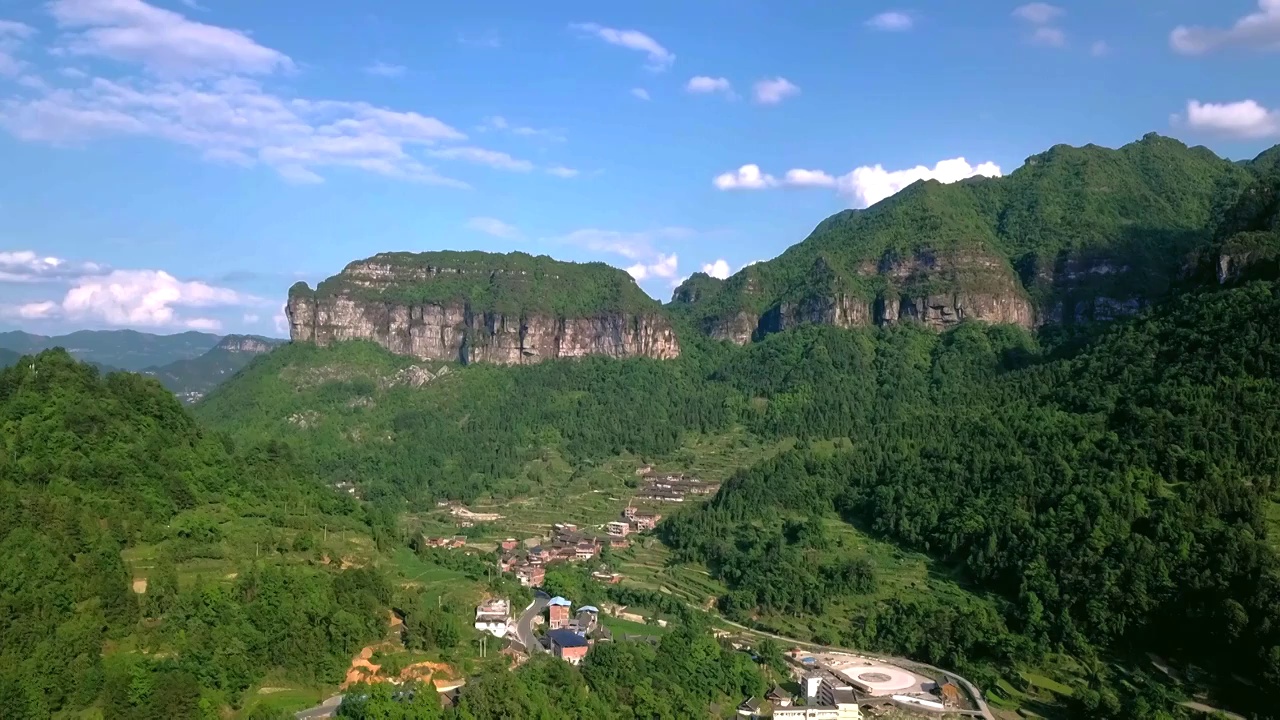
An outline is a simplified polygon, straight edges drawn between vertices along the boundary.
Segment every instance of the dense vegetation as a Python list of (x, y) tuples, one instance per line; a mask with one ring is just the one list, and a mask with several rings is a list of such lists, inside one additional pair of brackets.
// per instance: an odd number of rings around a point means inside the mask
[[(806, 239), (773, 260), (751, 265), (720, 284), (692, 278), (690, 286), (676, 291), (674, 307), (705, 328), (745, 311), (757, 317), (778, 304), (847, 295), (868, 299), (884, 296), (990, 291), (998, 275), (1001, 279), (1000, 293), (1027, 293), (1044, 312), (1063, 302), (1090, 302), (1097, 296), (1117, 301), (1161, 299), (1175, 284), (1190, 256), (1210, 243), (1220, 213), (1257, 182), (1257, 176), (1270, 166), (1264, 154), (1254, 168), (1224, 160), (1203, 147), (1188, 148), (1177, 141), (1152, 134), (1116, 150), (1091, 145), (1078, 148), (1061, 145), (1033, 157), (1009, 176), (994, 179), (978, 178), (945, 186), (935, 181), (920, 182), (866, 210), (847, 210), (822, 221)], [(916, 257), (978, 259), (992, 264), (981, 272), (944, 270), (898, 277), (885, 269)], [(1081, 273), (1096, 264), (1106, 265), (1106, 273)]]
[(285, 341), (277, 339), (251, 335), (229, 335), (222, 338), (219, 343), (207, 352), (193, 358), (177, 360), (163, 365), (154, 365), (141, 370), (142, 374), (154, 377), (164, 386), (185, 402), (193, 402), (223, 383), (248, 364), (256, 354), (267, 351)]
[[(519, 252), (497, 254), (474, 251), (439, 251), (420, 253), (384, 253), (352, 263), (343, 272), (320, 283), (313, 292), (304, 282), (290, 288), (290, 297), (322, 297), (344, 293), (352, 296), (419, 304), (465, 304), (472, 313), (497, 312), (518, 317), (521, 313), (552, 313), (567, 317), (587, 316), (606, 311), (654, 312), (660, 307), (623, 271), (600, 262), (574, 263)], [(365, 264), (391, 266), (396, 282), (371, 285), (352, 281), (352, 267)]]
[[(214, 717), (224, 704), (237, 704), (244, 690), (270, 671), (334, 681), (356, 648), (382, 631), (391, 590), (377, 573), (364, 570), (336, 571), (315, 563), (247, 564), (231, 584), (198, 577), (179, 582), (176, 562), (217, 551), (222, 539), (215, 515), (219, 511), (253, 515), (305, 503), (336, 518), (362, 512), (352, 501), (299, 481), (287, 449), (273, 442), (236, 449), (231, 440), (202, 431), (172, 396), (153, 381), (128, 373), (101, 374), (60, 351), (48, 351), (0, 372), (0, 551), (6, 560), (0, 568), (0, 703), (6, 718), (37, 718), (98, 703), (109, 718)], [(143, 542), (162, 548), (145, 595), (136, 594), (121, 552)], [(104, 653), (104, 649), (127, 643), (145, 653)]]

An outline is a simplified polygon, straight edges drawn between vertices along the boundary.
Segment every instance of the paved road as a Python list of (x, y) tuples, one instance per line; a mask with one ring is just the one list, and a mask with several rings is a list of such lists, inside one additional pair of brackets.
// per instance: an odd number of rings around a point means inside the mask
[(296, 713), (294, 717), (298, 720), (317, 720), (334, 717), (343, 699), (344, 695), (337, 695), (327, 699), (321, 705)]
[(515, 630), (517, 638), (531, 655), (540, 652), (547, 652), (533, 632), (533, 619), (542, 613), (547, 606), (550, 599), (548, 594), (540, 590), (535, 590), (533, 602), (523, 611), (517, 622)]
[(820, 645), (753, 629), (726, 619), (721, 616), (717, 616), (721, 621), (754, 635), (772, 638), (796, 646), (821, 650), (855, 654), (893, 664), (900, 665), (908, 669), (917, 668), (935, 671), (954, 681), (966, 690), (978, 706), (978, 711), (985, 720), (996, 720), (978, 688), (966, 679), (952, 672), (910, 659), (885, 656), (858, 650)]

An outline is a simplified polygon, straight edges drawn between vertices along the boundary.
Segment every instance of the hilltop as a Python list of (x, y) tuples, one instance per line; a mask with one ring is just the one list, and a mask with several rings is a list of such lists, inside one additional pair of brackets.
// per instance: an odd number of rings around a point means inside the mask
[(500, 254), (443, 251), (423, 253), (384, 253), (348, 264), (341, 273), (320, 283), (314, 290), (302, 282), (290, 288), (287, 310), (291, 340), (325, 345), (340, 340), (369, 339), (396, 353), (431, 360), (523, 365), (553, 358), (595, 355), (668, 359), (680, 354), (674, 331), (660, 305), (645, 294), (625, 272), (601, 263), (569, 263), (523, 253)]
[(1030, 158), (1016, 171), (1003, 178), (977, 178), (949, 185), (924, 180), (865, 210), (847, 210), (827, 218), (803, 241), (772, 260), (751, 265), (723, 282), (696, 275), (675, 291), (670, 307), (713, 337), (742, 343), (797, 325), (815, 323), (848, 327), (913, 320), (941, 329), (969, 318), (1032, 328), (1047, 324), (1070, 324), (1129, 315), (1164, 298), (1185, 277), (1195, 272), (1225, 212), (1260, 184), (1266, 170), (1275, 166), (1274, 149), (1250, 163), (1232, 163), (1201, 147), (1188, 147), (1175, 140), (1151, 134), (1122, 148), (1056, 146)]

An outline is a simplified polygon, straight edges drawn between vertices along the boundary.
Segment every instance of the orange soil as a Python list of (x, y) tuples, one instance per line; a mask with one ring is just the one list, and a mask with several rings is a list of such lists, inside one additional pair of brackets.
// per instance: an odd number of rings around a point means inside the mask
[(390, 682), (399, 684), (410, 681), (432, 682), (438, 687), (452, 683), (456, 677), (456, 671), (448, 664), (426, 661), (407, 666), (395, 677), (388, 677), (381, 674), (381, 666), (372, 663), (371, 658), (375, 649), (373, 645), (364, 648), (353, 660), (340, 689), (344, 690), (352, 684), (363, 682)]

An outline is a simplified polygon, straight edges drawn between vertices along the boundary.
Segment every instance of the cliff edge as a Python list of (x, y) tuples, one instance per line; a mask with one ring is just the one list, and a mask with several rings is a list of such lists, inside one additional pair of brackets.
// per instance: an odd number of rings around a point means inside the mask
[(673, 359), (681, 352), (672, 324), (659, 304), (647, 296), (625, 272), (601, 263), (569, 263), (523, 253), (500, 254), (443, 251), (423, 253), (384, 253), (348, 264), (341, 273), (320, 283), (314, 290), (302, 282), (290, 289), (286, 312), (289, 319), (291, 340), (325, 346), (345, 340), (372, 340), (392, 352), (421, 359), (510, 365), (592, 355)]

